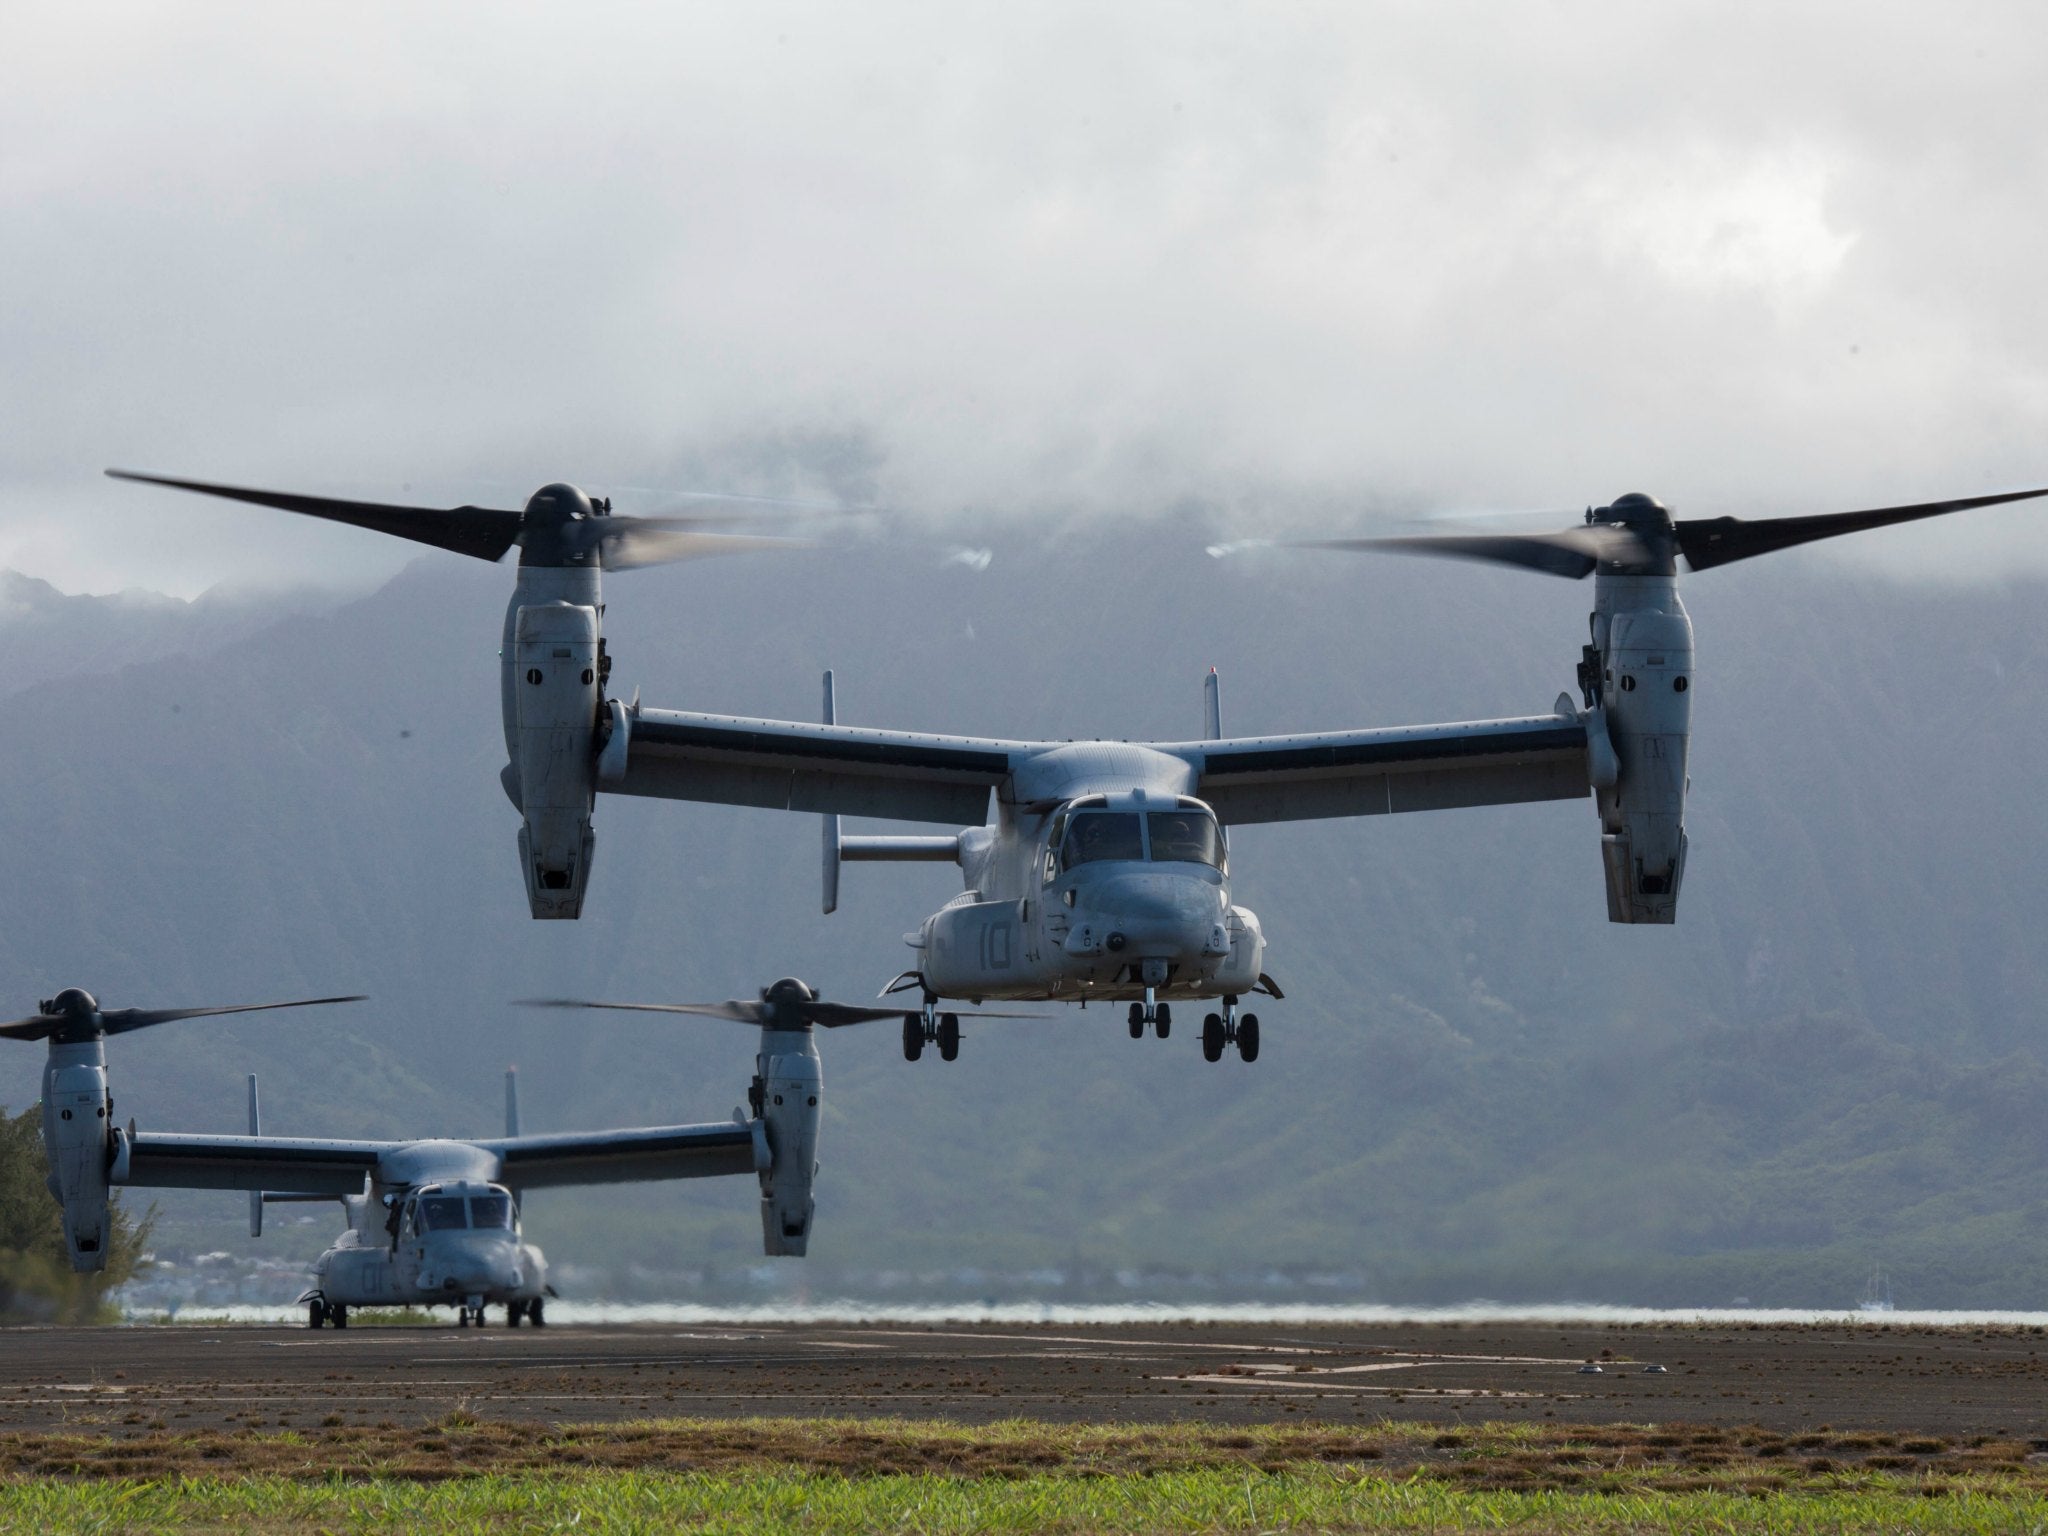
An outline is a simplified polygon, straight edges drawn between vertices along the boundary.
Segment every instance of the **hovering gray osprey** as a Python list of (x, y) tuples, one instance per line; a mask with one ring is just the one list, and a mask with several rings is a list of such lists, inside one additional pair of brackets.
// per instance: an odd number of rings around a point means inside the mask
[[(398, 508), (136, 475), (124, 476), (370, 527), (493, 560), (520, 547), (518, 585), (506, 616), (501, 698), (509, 757), (503, 783), (524, 817), (519, 848), (535, 917), (576, 917), (589, 874), (595, 795), (604, 792), (823, 813), (826, 911), (835, 907), (841, 859), (929, 859), (958, 863), (967, 889), (908, 936), (919, 962), (892, 984), (921, 992), (921, 1008), (904, 1016), (904, 1052), (914, 1060), (931, 1041), (948, 1060), (958, 1052), (958, 1017), (933, 1010), (945, 998), (1129, 1001), (1131, 1034), (1170, 1032), (1172, 1000), (1221, 999), (1202, 1025), (1205, 1056), (1258, 1054), (1257, 1018), (1238, 1007), (1255, 990), (1279, 995), (1264, 972), (1264, 937), (1255, 915), (1230, 901), (1226, 827), (1247, 824), (1593, 797), (1611, 922), (1673, 923), (1688, 850), (1684, 822), (1694, 660), (1691, 622), (1676, 590), (1679, 565), (1702, 570), (1846, 533), (2048, 494), (2040, 489), (1829, 515), (1756, 520), (1676, 518), (1652, 497), (1633, 493), (1587, 511), (1583, 525), (1538, 535), (1454, 534), (1324, 541), (1323, 547), (1471, 557), (1594, 582), (1590, 637), (1576, 664), (1577, 700), (1561, 694), (1550, 713), (1506, 719), (1225, 739), (1213, 674), (1205, 736), (1180, 742), (1051, 742), (867, 729), (836, 723), (829, 676), (822, 724), (651, 709), (606, 696), (600, 570), (762, 545), (658, 520), (616, 518), (572, 485), (545, 486), (518, 512)], [(850, 815), (952, 825), (947, 836), (844, 837), (839, 818)]]

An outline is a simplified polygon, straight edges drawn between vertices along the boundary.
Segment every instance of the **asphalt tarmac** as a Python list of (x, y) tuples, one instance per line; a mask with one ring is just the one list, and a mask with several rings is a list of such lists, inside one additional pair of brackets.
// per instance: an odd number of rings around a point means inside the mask
[(1781, 1431), (1862, 1429), (1949, 1435), (2048, 1436), (2048, 1338), (2035, 1329), (1934, 1329), (1878, 1326), (1681, 1327), (1442, 1324), (1324, 1327), (1173, 1324), (1087, 1327), (918, 1326), (571, 1326), (465, 1329), (442, 1324), (328, 1329), (194, 1326), (0, 1330), (0, 1428), (126, 1430), (429, 1423), (459, 1409), (481, 1418), (551, 1424), (681, 1416), (902, 1416), (979, 1422), (1012, 1417), (1094, 1422), (1347, 1423), (1375, 1420), (1756, 1424)]

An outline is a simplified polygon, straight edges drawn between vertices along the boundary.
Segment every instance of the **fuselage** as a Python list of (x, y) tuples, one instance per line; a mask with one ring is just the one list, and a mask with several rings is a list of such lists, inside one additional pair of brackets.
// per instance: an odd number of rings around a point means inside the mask
[(523, 1240), (516, 1199), (504, 1186), (471, 1178), (451, 1178), (398, 1193), (350, 1199), (350, 1228), (315, 1261), (314, 1286), (303, 1299), (317, 1298), (328, 1307), (451, 1305), (475, 1310), (486, 1305), (519, 1306), (547, 1294), (547, 1266), (540, 1248)]
[(994, 824), (962, 834), (959, 856), (968, 890), (929, 918), (912, 937), (926, 991), (941, 998), (1075, 1001), (1156, 998), (1179, 1000), (1248, 994), (1259, 984), (1265, 943), (1256, 915), (1230, 901), (1227, 842), (1211, 810), (1188, 793), (1192, 774), (1181, 759), (1120, 743), (1073, 743), (1049, 750), (1020, 770), (1017, 793), (1000, 801)]

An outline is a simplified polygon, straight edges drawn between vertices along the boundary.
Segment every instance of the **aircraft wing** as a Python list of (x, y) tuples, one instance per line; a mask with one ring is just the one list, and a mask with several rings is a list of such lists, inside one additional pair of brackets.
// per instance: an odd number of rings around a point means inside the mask
[(1590, 790), (1588, 726), (1581, 715), (1557, 714), (1529, 718), (1184, 743), (1159, 748), (1189, 760), (1197, 769), (1197, 793), (1228, 824), (1331, 818), (1582, 797)]
[(770, 1164), (765, 1132), (755, 1123), (734, 1122), (505, 1138), (475, 1143), (500, 1158), (502, 1181), (520, 1190), (554, 1186), (661, 1180), (760, 1172)]
[(137, 1132), (126, 1138), (125, 1150), (118, 1153), (110, 1183), (144, 1187), (290, 1191), (318, 1195), (360, 1195), (382, 1156), (404, 1144), (395, 1142)]
[(628, 735), (623, 770), (609, 777), (601, 771), (598, 788), (616, 793), (857, 816), (942, 823), (951, 826), (980, 825), (986, 817), (989, 792), (1006, 781), (1016, 760), (1038, 749), (1036, 744), (647, 709), (620, 712), (613, 725)]

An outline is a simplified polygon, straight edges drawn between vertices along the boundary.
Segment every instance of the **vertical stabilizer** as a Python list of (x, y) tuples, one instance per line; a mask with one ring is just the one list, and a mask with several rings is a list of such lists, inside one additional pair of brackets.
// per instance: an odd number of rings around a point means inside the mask
[[(836, 812), (823, 815), (822, 840), (822, 911), (829, 916), (837, 907), (840, 868), (841, 818)], [(828, 669), (823, 673), (822, 696), (822, 723), (829, 725), (837, 724), (834, 671)]]
[(521, 1136), (517, 1067), (509, 1065), (505, 1075), (505, 1135), (509, 1138)]
[[(258, 1083), (257, 1075), (252, 1073), (247, 1076), (247, 1109), (248, 1133), (252, 1138), (261, 1135)], [(249, 1232), (252, 1239), (262, 1236), (263, 1218), (263, 1193), (259, 1190), (250, 1190), (249, 1195)]]
[[(1218, 741), (1223, 740), (1220, 697), (1220, 679), (1216, 668), (1212, 665), (1205, 679), (1205, 740)], [(1224, 847), (1227, 851), (1229, 845), (1229, 832), (1226, 827), (1222, 832)]]

